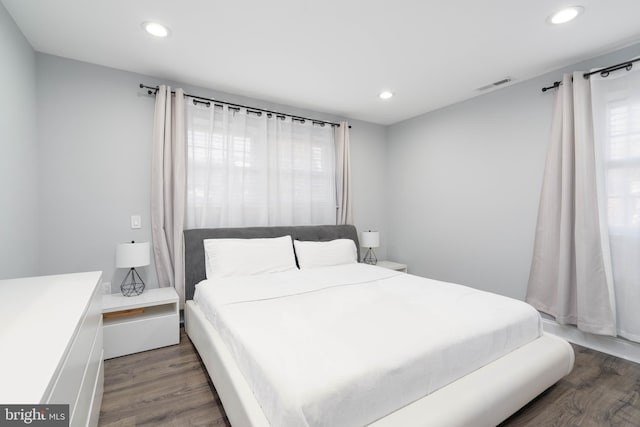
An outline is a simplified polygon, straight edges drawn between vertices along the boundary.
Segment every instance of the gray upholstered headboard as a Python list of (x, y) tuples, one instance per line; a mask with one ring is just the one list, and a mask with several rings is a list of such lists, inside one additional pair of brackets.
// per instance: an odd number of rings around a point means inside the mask
[(324, 225), (320, 226), (285, 226), (263, 227), (231, 228), (197, 229), (184, 230), (185, 264), (185, 300), (193, 299), (195, 285), (206, 278), (203, 240), (215, 238), (256, 238), (279, 237), (287, 235), (291, 235), (294, 240), (309, 241), (326, 241), (343, 238), (352, 239), (356, 244), (358, 259), (360, 259), (360, 250), (357, 231), (353, 225)]

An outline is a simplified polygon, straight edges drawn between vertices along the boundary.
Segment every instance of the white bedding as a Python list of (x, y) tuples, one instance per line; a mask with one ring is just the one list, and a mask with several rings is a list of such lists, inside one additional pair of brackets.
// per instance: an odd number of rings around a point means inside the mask
[(422, 278), (364, 264), (351, 264), (307, 270), (296, 270), (257, 276), (235, 277), (204, 281), (197, 285), (194, 300), (220, 334), (232, 353), (271, 426), (354, 426), (365, 425), (422, 397), (540, 336), (542, 331), (538, 312), (523, 302), (457, 285)]

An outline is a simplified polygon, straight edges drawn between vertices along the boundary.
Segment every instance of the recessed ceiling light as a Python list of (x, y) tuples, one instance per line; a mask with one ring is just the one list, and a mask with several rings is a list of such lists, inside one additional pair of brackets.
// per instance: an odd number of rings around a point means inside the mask
[(584, 11), (584, 8), (581, 6), (571, 6), (558, 11), (552, 15), (548, 18), (549, 22), (553, 24), (561, 24), (566, 23), (574, 19)]
[(167, 37), (169, 34), (169, 29), (165, 26), (161, 24), (153, 22), (144, 22), (141, 27), (148, 33), (156, 37)]
[(386, 100), (392, 98), (394, 94), (392, 92), (388, 91), (383, 91), (378, 95), (380, 99)]

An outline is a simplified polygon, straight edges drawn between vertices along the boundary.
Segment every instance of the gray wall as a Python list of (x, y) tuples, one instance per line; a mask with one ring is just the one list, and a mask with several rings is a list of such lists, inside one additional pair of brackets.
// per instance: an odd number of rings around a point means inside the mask
[(553, 92), (542, 93), (540, 89), (560, 79), (563, 71), (583, 70), (615, 64), (640, 54), (640, 44), (527, 81), (393, 125), (388, 128), (388, 252), (391, 259), (408, 263), (411, 273), (447, 281), (455, 282), (521, 299), (525, 297), (533, 246), (535, 226), (551, 120)]
[(386, 259), (389, 235), (387, 229), (387, 213), (386, 184), (388, 179), (387, 172), (387, 147), (385, 126), (356, 121), (349, 121), (353, 126), (350, 133), (354, 223), (359, 231), (374, 230), (380, 232), (380, 248), (374, 250), (378, 260)]
[(0, 279), (28, 276), (37, 274), (38, 236), (37, 169), (35, 53), (2, 4), (0, 4), (0, 105)]
[[(114, 270), (115, 244), (132, 239), (140, 241), (150, 239), (149, 206), (151, 131), (154, 98), (137, 89), (139, 81), (151, 85), (166, 83), (154, 78), (34, 52), (0, 4), (0, 80), (4, 94), (0, 99), (0, 194), (3, 205), (0, 211), (0, 274), (1, 278), (102, 269), (115, 290), (125, 271)], [(522, 83), (388, 127), (353, 120), (351, 134), (355, 224), (360, 230), (375, 229), (381, 231), (382, 247), (377, 250), (378, 257), (409, 263), (411, 273), (457, 282), (523, 299), (527, 282), (540, 187), (550, 124), (552, 93), (540, 94), (540, 88), (560, 78), (561, 70)], [(187, 91), (224, 100), (332, 120), (340, 118), (181, 84)], [(640, 54), (638, 45), (566, 69), (573, 70), (608, 65)], [(143, 229), (131, 231), (128, 220), (132, 214), (142, 215)], [(150, 287), (157, 286), (153, 265), (142, 272)]]
[[(144, 241), (150, 238), (149, 207), (151, 129), (153, 118), (153, 100), (136, 90), (139, 77), (132, 74), (38, 53), (37, 57), (38, 113), (40, 118), (38, 130), (40, 172), (39, 177), (40, 199), (40, 274), (51, 274), (95, 270), (104, 270), (103, 280), (112, 282), (115, 271), (115, 249), (117, 243), (131, 240)], [(139, 230), (130, 230), (130, 217), (133, 213), (141, 215), (143, 228)], [(147, 268), (145, 278), (149, 277), (148, 284), (153, 287), (156, 280), (152, 268)]]
[[(40, 121), (38, 132), (40, 164), (40, 274), (46, 274), (103, 269), (105, 281), (111, 282), (115, 291), (125, 272), (115, 270), (115, 248), (117, 243), (129, 240), (144, 241), (150, 239), (150, 164), (154, 98), (136, 87), (141, 82), (152, 86), (165, 82), (146, 76), (43, 54), (37, 54), (38, 110)], [(354, 120), (351, 135), (354, 200), (354, 222), (359, 229), (372, 228), (385, 232), (384, 199), (386, 156), (385, 127)], [(335, 120), (339, 118), (180, 84), (189, 93), (317, 118)], [(153, 265), (141, 272), (149, 287), (158, 286)], [(133, 213), (142, 215), (143, 229), (130, 230), (130, 217)], [(382, 246), (377, 253), (384, 255), (385, 251)]]

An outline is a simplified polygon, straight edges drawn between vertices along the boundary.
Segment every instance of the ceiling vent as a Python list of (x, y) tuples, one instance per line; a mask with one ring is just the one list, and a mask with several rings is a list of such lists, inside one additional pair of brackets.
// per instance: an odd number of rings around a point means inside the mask
[(501, 86), (508, 83), (512, 81), (512, 77), (505, 77), (505, 78), (487, 85), (478, 88), (475, 90), (482, 91), (483, 91)]

